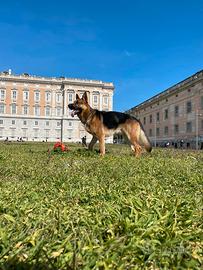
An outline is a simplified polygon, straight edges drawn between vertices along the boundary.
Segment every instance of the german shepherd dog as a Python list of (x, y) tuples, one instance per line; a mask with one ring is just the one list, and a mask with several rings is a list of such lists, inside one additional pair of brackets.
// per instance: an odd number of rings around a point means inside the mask
[(77, 115), (80, 120), (84, 125), (86, 131), (93, 135), (92, 139), (87, 149), (92, 150), (95, 144), (99, 139), (100, 156), (105, 154), (105, 137), (111, 136), (114, 133), (120, 131), (127, 137), (131, 144), (131, 147), (137, 157), (140, 155), (142, 150), (142, 145), (149, 152), (151, 152), (152, 148), (151, 144), (146, 134), (140, 121), (134, 117), (130, 115), (124, 113), (111, 111), (101, 111), (91, 108), (88, 102), (87, 93), (85, 92), (81, 99), (76, 93), (76, 99), (73, 103), (68, 105), (69, 109), (72, 110), (71, 116)]

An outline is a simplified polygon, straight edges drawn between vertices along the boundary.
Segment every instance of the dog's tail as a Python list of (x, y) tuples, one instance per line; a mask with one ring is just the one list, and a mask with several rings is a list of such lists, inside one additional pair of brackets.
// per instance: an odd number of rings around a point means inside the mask
[(140, 141), (144, 146), (147, 151), (150, 152), (152, 151), (152, 146), (150, 141), (143, 128), (141, 124), (140, 129), (140, 134), (139, 139)]

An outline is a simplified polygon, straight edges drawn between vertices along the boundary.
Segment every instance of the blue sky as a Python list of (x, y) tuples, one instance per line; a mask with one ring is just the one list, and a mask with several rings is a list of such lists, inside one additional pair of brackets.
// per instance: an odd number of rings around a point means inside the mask
[(114, 109), (123, 111), (132, 107), (163, 90), (182, 80), (203, 68), (203, 0), (153, 0), (111, 0), (93, 1), (89, 0), (59, 1), (20, 0), (16, 1), (1, 1), (0, 12), (0, 70), (6, 70), (10, 68), (17, 74), (24, 72), (31, 74), (45, 76), (61, 76), (94, 79), (109, 81), (115, 83)]

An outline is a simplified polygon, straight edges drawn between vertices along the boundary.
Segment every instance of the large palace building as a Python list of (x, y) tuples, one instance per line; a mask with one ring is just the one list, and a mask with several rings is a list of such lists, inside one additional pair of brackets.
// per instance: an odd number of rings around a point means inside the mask
[(74, 101), (76, 93), (80, 96), (87, 90), (90, 105), (101, 110), (111, 110), (113, 105), (113, 95), (114, 87), (113, 83), (107, 83), (102, 81), (81, 79), (67, 78), (62, 77), (58, 78), (48, 78), (35, 76), (31, 76), (25, 73), (21, 75), (14, 75), (10, 71), (0, 73), (0, 140), (15, 140), (22, 139), (28, 141), (55, 141), (60, 140), (62, 135), (63, 141), (80, 141), (85, 134), (88, 141), (91, 137), (85, 131), (83, 126), (77, 117), (72, 118), (70, 110), (68, 108), (68, 104)]
[(128, 110), (128, 113), (134, 115), (141, 120), (146, 132), (154, 145), (159, 146), (169, 145), (175, 147), (203, 149), (203, 69), (195, 74), (147, 100), (140, 104)]

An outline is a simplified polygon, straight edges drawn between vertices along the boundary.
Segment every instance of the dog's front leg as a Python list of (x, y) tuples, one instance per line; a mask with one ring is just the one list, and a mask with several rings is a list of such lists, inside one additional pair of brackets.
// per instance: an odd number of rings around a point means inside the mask
[(102, 157), (105, 153), (105, 136), (103, 135), (99, 138), (99, 142), (100, 154)]
[(97, 138), (94, 136), (93, 136), (91, 141), (88, 146), (88, 148), (91, 152), (92, 151), (94, 146), (97, 141)]

